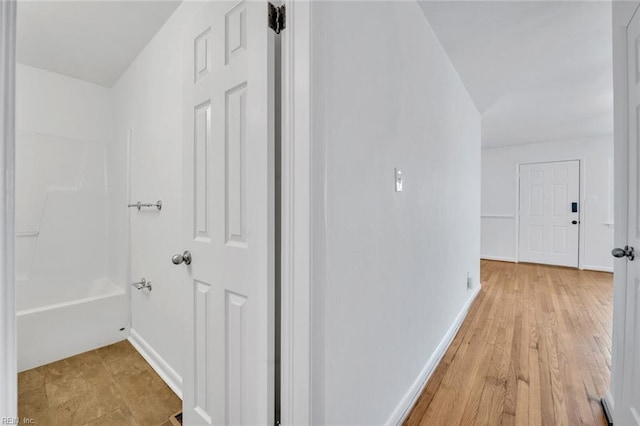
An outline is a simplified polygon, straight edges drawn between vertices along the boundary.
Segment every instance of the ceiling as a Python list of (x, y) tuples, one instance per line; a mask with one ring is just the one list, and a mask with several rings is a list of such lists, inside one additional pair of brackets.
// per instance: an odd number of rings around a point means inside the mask
[[(482, 116), (482, 139), (484, 148), (553, 140), (572, 139), (611, 134), (613, 128), (612, 97), (611, 6), (609, 2), (587, 1), (516, 1), (420, 1), (420, 5), (466, 86)], [(180, 1), (50, 1), (21, 1), (18, 8), (17, 53), (18, 62), (111, 87), (179, 5)]]
[(602, 1), (531, 1), (508, 2), (504, 1), (438, 2), (420, 1), (420, 5), (469, 92), (482, 116), (482, 147), (493, 147), (554, 140), (575, 139), (612, 134), (613, 128), (612, 43), (611, 32), (611, 3)]
[(18, 8), (17, 35), (17, 62), (63, 74), (109, 87), (113, 85), (179, 5), (180, 1), (79, 1), (20, 1)]

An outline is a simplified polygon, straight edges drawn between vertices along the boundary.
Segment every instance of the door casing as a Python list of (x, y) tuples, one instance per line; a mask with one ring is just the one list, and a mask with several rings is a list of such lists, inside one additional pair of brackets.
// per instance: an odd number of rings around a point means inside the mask
[(15, 229), (14, 225), (15, 207), (14, 198), (15, 188), (14, 180), (15, 162), (15, 57), (16, 35), (16, 0), (0, 1), (0, 91), (2, 95), (0, 101), (0, 208), (2, 219), (0, 226), (0, 417), (17, 418), (17, 380), (16, 323), (14, 265), (14, 243)]
[(281, 34), (282, 51), (281, 118), (281, 280), (281, 425), (312, 425), (312, 392), (311, 293), (313, 263), (311, 245), (311, 190), (313, 182), (312, 176), (311, 121), (311, 31), (312, 3), (286, 0), (286, 27)]

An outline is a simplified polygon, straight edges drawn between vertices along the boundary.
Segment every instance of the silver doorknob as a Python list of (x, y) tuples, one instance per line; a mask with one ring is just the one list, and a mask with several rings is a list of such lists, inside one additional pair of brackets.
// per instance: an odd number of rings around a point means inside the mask
[(634, 248), (629, 246), (625, 246), (624, 248), (614, 248), (611, 252), (612, 255), (617, 258), (627, 257), (630, 261), (634, 260), (635, 256), (634, 252)]
[(184, 254), (177, 254), (172, 257), (172, 263), (176, 265), (180, 264), (184, 262), (186, 265), (190, 265), (192, 260), (191, 252), (187, 250), (182, 253)]

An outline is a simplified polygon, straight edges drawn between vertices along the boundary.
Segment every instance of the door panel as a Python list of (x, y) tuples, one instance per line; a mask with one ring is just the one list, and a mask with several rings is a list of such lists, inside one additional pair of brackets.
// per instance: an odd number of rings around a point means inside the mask
[[(571, 203), (579, 201), (579, 161), (558, 162), (520, 165), (519, 261), (526, 262), (578, 267), (579, 219), (579, 212), (572, 212)], [(571, 223), (575, 220), (576, 224)]]
[(530, 225), (529, 227), (530, 239), (528, 247), (531, 252), (542, 253), (543, 251), (543, 227), (538, 225)]
[(187, 5), (194, 8), (185, 43), (185, 105), (184, 134), (185, 246), (192, 254), (193, 262), (186, 267), (189, 273), (187, 327), (188, 342), (184, 386), (184, 418), (187, 425), (273, 424), (274, 388), (274, 138), (274, 89), (273, 35), (267, 26), (267, 3), (261, 1), (211, 2)]
[[(616, 400), (616, 423), (627, 424), (640, 424), (640, 270), (640, 261), (627, 261), (627, 278), (626, 311), (624, 341), (624, 360), (623, 397), (621, 403), (622, 408), (619, 412), (619, 406)], [(639, 128), (640, 124), (639, 114), (640, 110), (640, 67), (639, 63), (640, 57), (640, 14), (636, 13), (627, 30), (629, 77), (628, 81), (629, 95), (629, 127), (628, 131), (629, 137), (629, 183), (628, 216), (629, 220), (628, 243), (637, 249), (640, 247), (640, 192), (639, 175), (640, 152), (639, 148), (640, 138)]]

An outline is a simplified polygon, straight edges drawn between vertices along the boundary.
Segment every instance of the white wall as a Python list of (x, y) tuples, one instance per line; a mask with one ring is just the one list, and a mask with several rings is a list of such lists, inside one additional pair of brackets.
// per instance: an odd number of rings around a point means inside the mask
[(108, 275), (107, 268), (106, 151), (111, 139), (112, 99), (109, 89), (62, 75), (19, 64), (17, 68), (16, 159), (16, 276), (20, 293), (20, 281), (34, 280), (50, 286), (62, 283), (67, 289), (69, 285), (87, 285)]
[(613, 259), (610, 254), (613, 243), (613, 148), (612, 136), (576, 140), (560, 141), (487, 149), (482, 150), (482, 234), (481, 254), (483, 258), (511, 261), (517, 261), (517, 244), (516, 221), (518, 192), (517, 167), (518, 163), (529, 163), (580, 159), (581, 175), (581, 204), (580, 267), (587, 269), (613, 271)]
[[(143, 277), (152, 282), (152, 292), (132, 290), (131, 301), (132, 338), (155, 360), (171, 386), (179, 393), (184, 362), (185, 313), (183, 307), (185, 299), (186, 267), (171, 264), (172, 255), (183, 252), (182, 199), (182, 171), (183, 111), (182, 88), (183, 84), (182, 59), (184, 16), (185, 7), (181, 6), (150, 42), (114, 86), (115, 118), (115, 147), (111, 152), (110, 163), (121, 167), (121, 174), (111, 183), (121, 189), (112, 193), (116, 196), (111, 201), (116, 219), (113, 245), (120, 248), (114, 251), (128, 254), (113, 258), (110, 263), (119, 276), (128, 276), (126, 260), (129, 252), (124, 236), (130, 226), (130, 280), (137, 281)], [(128, 131), (131, 131), (130, 180), (130, 201), (154, 202), (163, 201), (162, 210), (146, 209), (139, 212), (135, 209), (127, 209), (127, 172), (126, 167)]]
[[(314, 424), (378, 424), (398, 420), (417, 392), (430, 360), (475, 292), (467, 290), (467, 272), (472, 276), (478, 289), (480, 240), (480, 115), (416, 2), (321, 2), (312, 4), (312, 91), (313, 200), (313, 311), (312, 384)], [(404, 192), (394, 192), (394, 166), (405, 174)]]

